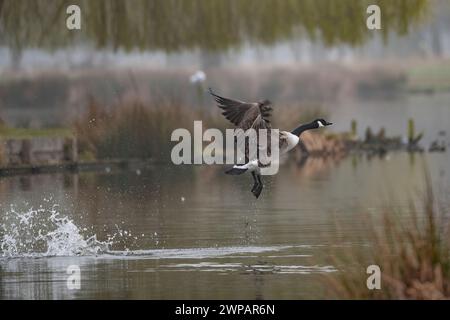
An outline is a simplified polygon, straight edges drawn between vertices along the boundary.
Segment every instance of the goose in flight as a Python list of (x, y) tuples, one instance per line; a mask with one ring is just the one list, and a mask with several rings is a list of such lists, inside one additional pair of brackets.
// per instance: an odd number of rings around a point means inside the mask
[[(219, 107), (223, 110), (222, 114), (238, 129), (242, 129), (244, 132), (250, 129), (256, 130), (257, 139), (254, 143), (258, 143), (259, 139), (260, 129), (266, 129), (269, 136), (271, 128), (270, 118), (272, 111), (272, 105), (270, 101), (264, 100), (257, 102), (249, 103), (222, 97), (216, 94), (209, 87), (209, 91)], [(252, 143), (251, 141), (246, 141), (245, 150), (245, 163), (242, 165), (235, 165), (229, 170), (225, 172), (226, 174), (239, 175), (249, 171), (252, 175), (254, 183), (251, 191), (257, 199), (260, 195), (263, 188), (263, 184), (261, 178), (261, 170), (264, 166), (260, 160), (260, 151), (253, 157), (248, 154), (248, 143)], [(323, 119), (317, 119), (309, 123), (300, 125), (290, 132), (286, 131), (279, 131), (279, 155), (287, 152), (296, 146), (299, 142), (300, 135), (305, 131), (331, 125), (331, 123)], [(266, 154), (270, 154), (270, 143), (267, 143), (267, 149)]]

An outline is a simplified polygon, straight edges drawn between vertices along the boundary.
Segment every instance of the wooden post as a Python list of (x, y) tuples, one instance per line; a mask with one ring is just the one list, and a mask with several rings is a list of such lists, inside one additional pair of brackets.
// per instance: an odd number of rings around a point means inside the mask
[(31, 143), (29, 139), (23, 139), (20, 153), (20, 156), (22, 164), (31, 164), (31, 157), (32, 159), (31, 150)]
[(78, 162), (78, 148), (77, 139), (74, 135), (74, 137), (72, 137), (72, 141), (71, 156), (71, 161), (74, 162)]

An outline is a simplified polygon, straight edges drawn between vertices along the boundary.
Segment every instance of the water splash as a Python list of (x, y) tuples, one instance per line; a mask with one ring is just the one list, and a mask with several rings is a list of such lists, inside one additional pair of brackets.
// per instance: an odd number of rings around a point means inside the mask
[[(77, 226), (72, 219), (60, 212), (57, 205), (50, 205), (47, 201), (48, 207), (41, 206), (37, 209), (19, 210), (12, 206), (9, 210), (0, 217), (0, 258), (25, 258), (64, 256), (93, 256), (103, 259), (155, 259), (169, 261), (180, 260), (189, 260), (182, 263), (170, 263), (146, 270), (146, 272), (173, 271), (191, 271), (257, 273), (304, 274), (333, 272), (337, 270), (332, 266), (306, 265), (302, 264), (286, 264), (278, 265), (277, 260), (289, 258), (292, 263), (305, 257), (311, 257), (311, 254), (304, 254), (304, 249), (313, 249), (313, 245), (267, 246), (210, 247), (202, 248), (168, 248), (129, 250), (126, 245), (136, 237), (116, 224), (114, 233), (106, 235), (106, 241), (99, 241), (95, 233), (89, 236), (90, 229)], [(157, 247), (159, 243), (159, 234), (155, 232), (149, 237)], [(126, 250), (117, 250), (118, 246)], [(192, 260), (203, 260), (198, 263)]]
[(17, 211), (13, 205), (9, 211), (3, 214), (0, 221), (0, 256), (7, 257), (30, 257), (53, 256), (96, 255), (108, 251), (113, 242), (115, 235), (109, 238), (105, 241), (99, 241), (95, 234), (88, 236), (83, 235), (86, 229), (81, 230), (70, 218), (60, 213), (56, 204), (47, 209), (41, 206), (37, 209), (32, 208), (23, 212)]

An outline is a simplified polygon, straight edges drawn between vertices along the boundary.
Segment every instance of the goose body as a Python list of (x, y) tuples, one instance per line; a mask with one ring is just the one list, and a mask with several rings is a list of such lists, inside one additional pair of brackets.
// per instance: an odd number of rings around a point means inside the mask
[[(223, 110), (222, 114), (239, 129), (246, 131), (253, 128), (257, 134), (257, 141), (253, 142), (257, 144), (259, 140), (259, 129), (265, 129), (272, 135), (271, 128), (270, 118), (272, 110), (272, 105), (270, 101), (266, 100), (250, 103), (226, 98), (219, 96), (209, 89), (219, 108)], [(235, 165), (229, 170), (224, 173), (234, 175), (239, 175), (249, 171), (252, 175), (254, 182), (251, 192), (257, 199), (260, 195), (263, 188), (263, 184), (261, 178), (261, 169), (265, 167), (260, 160), (260, 153), (253, 157), (248, 154), (248, 147), (246, 144), (245, 153), (245, 163), (241, 165)], [(291, 150), (299, 143), (301, 134), (305, 131), (331, 125), (332, 124), (322, 119), (317, 119), (309, 123), (300, 125), (292, 131), (279, 131), (279, 154), (284, 154)], [(266, 152), (270, 153), (270, 143), (268, 143)]]
[(298, 144), (300, 140), (299, 136), (296, 135), (286, 131), (281, 131), (280, 134), (280, 141), (286, 141), (285, 145), (280, 146), (280, 153), (282, 154), (286, 153), (292, 149)]

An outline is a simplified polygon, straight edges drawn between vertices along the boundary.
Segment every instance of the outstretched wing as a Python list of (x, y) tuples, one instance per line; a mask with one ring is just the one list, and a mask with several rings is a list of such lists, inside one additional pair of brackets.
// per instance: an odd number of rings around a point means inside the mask
[[(236, 145), (237, 149), (241, 150), (245, 156), (245, 163), (256, 158), (260, 159), (264, 158), (263, 154), (270, 155), (270, 144), (271, 126), (270, 119), (272, 108), (269, 101), (265, 101), (261, 103), (249, 103), (222, 97), (214, 93), (210, 87), (209, 92), (213, 96), (219, 107), (223, 110), (222, 114), (232, 123), (238, 128), (243, 130), (238, 135), (236, 140), (241, 142)], [(260, 135), (259, 129), (267, 129), (267, 137), (266, 141), (270, 143), (261, 144), (259, 143)], [(239, 139), (241, 135), (249, 129), (254, 129), (256, 132), (256, 137), (252, 136), (253, 138), (246, 137), (243, 139)], [(249, 154), (249, 145), (257, 145), (256, 154)]]
[(269, 103), (265, 104), (257, 103), (249, 103), (222, 97), (217, 95), (209, 87), (209, 91), (217, 103), (219, 107), (223, 110), (222, 114), (232, 123), (239, 128), (243, 129), (244, 131), (252, 128), (256, 130), (261, 129), (270, 129), (270, 118), (272, 109)]

